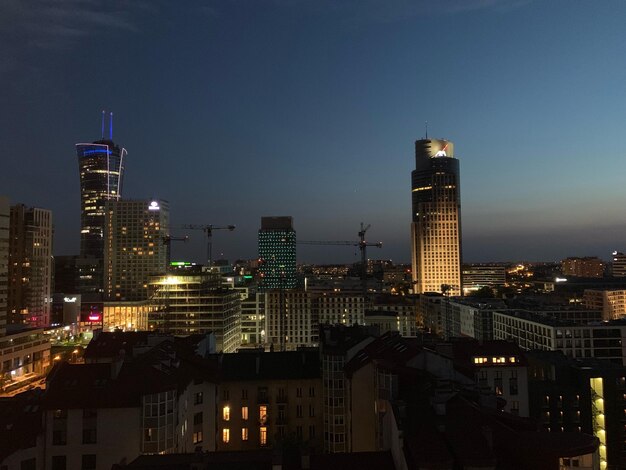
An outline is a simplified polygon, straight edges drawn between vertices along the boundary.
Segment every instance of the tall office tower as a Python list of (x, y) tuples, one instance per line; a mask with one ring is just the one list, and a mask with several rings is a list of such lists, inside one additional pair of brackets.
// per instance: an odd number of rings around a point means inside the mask
[(612, 269), (613, 277), (626, 277), (626, 254), (621, 252), (615, 251), (612, 254), (613, 258), (613, 262)]
[(453, 143), (445, 140), (423, 139), (415, 142), (416, 168), (412, 173), (412, 261), (413, 279), (416, 293), (435, 292), (442, 292), (448, 295), (461, 295), (461, 227), (459, 173), (459, 162), (454, 156)]
[(4, 336), (6, 332), (7, 314), (8, 288), (8, 269), (9, 247), (10, 208), (8, 198), (0, 196), (0, 337)]
[(10, 215), (9, 248), (8, 321), (14, 324), (25, 324), (37, 327), (45, 327), (49, 325), (50, 319), (52, 295), (52, 244), (53, 232), (51, 211), (39, 208), (30, 208), (20, 204), (11, 207)]
[(104, 274), (105, 298), (112, 300), (136, 301), (148, 299), (148, 283), (150, 276), (164, 274), (167, 269), (167, 260), (166, 245), (162, 242), (169, 232), (169, 204), (162, 200), (111, 200), (106, 203), (106, 214)]
[(275, 289), (291, 289), (297, 287), (296, 268), (296, 233), (293, 227), (293, 219), (289, 216), (281, 216), (277, 217), (261, 217), (261, 228), (258, 233), (258, 252), (260, 260), (259, 270), (261, 278), (259, 288), (260, 292)]
[[(121, 200), (124, 165), (127, 151), (114, 143), (112, 139), (112, 124), (110, 128), (110, 139), (104, 139), (104, 117), (103, 119), (103, 139), (90, 143), (82, 143), (76, 144), (80, 175), (81, 205), (81, 223), (80, 256), (95, 257), (101, 264), (104, 257), (105, 205), (107, 201)], [(102, 286), (102, 272), (97, 272), (95, 282)]]

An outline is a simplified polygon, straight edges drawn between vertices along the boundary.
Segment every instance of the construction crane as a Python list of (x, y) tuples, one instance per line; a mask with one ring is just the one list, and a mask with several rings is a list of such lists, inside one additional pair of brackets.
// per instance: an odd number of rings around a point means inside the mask
[(162, 237), (162, 243), (166, 246), (166, 250), (167, 268), (169, 269), (171, 261), (171, 242), (176, 241), (180, 241), (185, 243), (188, 242), (189, 238), (188, 236), (180, 237), (175, 237), (168, 235)]
[(382, 246), (382, 242), (366, 242), (365, 237), (367, 230), (372, 226), (368, 224), (366, 227), (362, 222), (360, 225), (360, 231), (358, 232), (359, 240), (357, 241), (297, 241), (298, 244), (319, 245), (329, 245), (358, 246), (361, 254), (361, 276), (363, 293), (365, 301), (367, 294), (367, 247), (370, 246), (381, 248)]
[(232, 231), (236, 228), (235, 225), (220, 226), (210, 225), (201, 225), (187, 224), (180, 227), (184, 229), (197, 230), (203, 230), (207, 237), (207, 257), (208, 267), (212, 267), (212, 240), (213, 230), (227, 230)]

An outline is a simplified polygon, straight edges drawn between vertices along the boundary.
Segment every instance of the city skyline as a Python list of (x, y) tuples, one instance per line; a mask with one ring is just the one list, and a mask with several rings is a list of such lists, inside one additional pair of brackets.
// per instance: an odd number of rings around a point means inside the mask
[[(0, 186), (11, 202), (50, 209), (55, 217), (55, 254), (78, 254), (79, 196), (73, 144), (99, 138), (101, 109), (115, 111), (115, 140), (128, 149), (125, 197), (158, 197), (171, 201), (172, 223), (237, 224), (235, 233), (214, 237), (215, 258), (255, 258), (258, 218), (272, 214), (291, 214), (302, 240), (354, 240), (361, 221), (371, 224), (370, 241), (384, 241), (383, 249), (370, 256), (402, 262), (410, 261), (410, 180), (413, 142), (425, 135), (424, 122), (429, 121), (430, 135), (453, 140), (463, 167), (463, 261), (555, 260), (570, 256), (596, 255), (606, 259), (626, 244), (625, 214), (619, 203), (626, 195), (620, 181), (626, 142), (619, 129), (624, 101), (620, 92), (624, 68), (616, 60), (623, 37), (619, 20), (626, 8), (622, 3), (510, 1), (384, 2), (371, 1), (357, 9), (322, 1), (315, 7), (299, 2), (273, 0), (243, 7), (242, 2), (193, 2), (184, 10), (167, 1), (120, 10), (97, 2), (82, 7), (63, 1), (53, 8), (9, 2), (1, 7), (0, 83), (3, 87), (0, 134), (11, 172), (2, 172)], [(298, 262), (358, 262), (358, 252), (336, 247), (298, 247)], [(204, 239), (192, 232), (189, 245), (173, 247), (174, 256), (202, 260)], [(607, 172), (595, 171), (594, 158), (600, 157)], [(120, 73), (99, 74), (102, 64)], [(606, 145), (596, 136), (611, 136)]]

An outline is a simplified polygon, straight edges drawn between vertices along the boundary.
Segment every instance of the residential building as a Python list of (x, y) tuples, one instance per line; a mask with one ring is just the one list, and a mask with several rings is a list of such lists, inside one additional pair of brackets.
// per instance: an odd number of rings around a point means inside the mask
[(583, 296), (583, 302), (586, 308), (593, 310), (597, 310), (602, 311), (602, 320), (610, 320), (622, 318), (626, 313), (626, 289), (610, 290), (585, 289)]
[(281, 216), (277, 217), (261, 217), (261, 227), (258, 233), (258, 253), (260, 261), (259, 270), (260, 279), (259, 290), (264, 291), (274, 289), (292, 289), (297, 287), (296, 266), (296, 233), (293, 227), (293, 219), (289, 216)]
[(241, 346), (259, 346), (265, 344), (265, 304), (266, 294), (259, 292), (255, 289), (250, 290), (247, 297), (241, 301)]
[(150, 276), (161, 275), (167, 271), (167, 247), (163, 240), (169, 235), (169, 204), (162, 200), (112, 200), (105, 203), (106, 217), (104, 264), (105, 268), (105, 298), (109, 300), (130, 301), (141, 301), (149, 298), (148, 281)]
[(604, 276), (605, 263), (600, 259), (596, 257), (570, 257), (561, 261), (561, 268), (563, 275), (568, 276), (594, 278), (600, 278)]
[(416, 168), (412, 173), (412, 222), (411, 229), (412, 251), (412, 274), (416, 293), (437, 292), (453, 295), (461, 295), (461, 227), (459, 173), (459, 163), (454, 154), (453, 143), (445, 140), (423, 139), (415, 142), (415, 152)]
[[(600, 442), (599, 452), (600, 468), (619, 469), (626, 467), (626, 430), (624, 426), (624, 409), (626, 409), (626, 367), (606, 361), (591, 359), (576, 359), (568, 358), (558, 351), (534, 351), (526, 353), (529, 365), (530, 416), (536, 419), (542, 429), (552, 433), (573, 432), (590, 434), (596, 436)], [(568, 458), (564, 463), (565, 468), (585, 468), (585, 462), (575, 458)]]
[(8, 275), (9, 253), (9, 243), (10, 207), (8, 198), (0, 196), (0, 338), (5, 335), (6, 330), (8, 307)]
[(221, 366), (221, 375), (217, 392), (217, 451), (251, 450), (281, 446), (283, 442), (295, 442), (302, 446), (320, 452), (323, 446), (323, 426), (322, 385), (319, 352), (315, 350), (302, 350), (290, 352), (273, 352), (249, 351), (220, 356), (217, 360)]
[(35, 327), (47, 327), (50, 323), (50, 319), (52, 299), (52, 243), (53, 231), (51, 211), (38, 208), (30, 208), (19, 204), (11, 207), (9, 253), (8, 318), (9, 323), (29, 325)]
[(274, 350), (283, 351), (294, 350), (301, 346), (313, 346), (317, 344), (317, 322), (313, 315), (313, 294), (301, 289), (278, 289), (265, 292), (265, 342)]

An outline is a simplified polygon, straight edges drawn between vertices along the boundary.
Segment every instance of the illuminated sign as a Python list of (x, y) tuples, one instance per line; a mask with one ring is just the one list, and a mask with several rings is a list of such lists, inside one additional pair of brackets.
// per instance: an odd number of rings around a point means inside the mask
[(157, 201), (152, 201), (149, 206), (148, 209), (148, 210), (152, 210), (155, 211), (160, 210), (160, 207)]
[(77, 298), (75, 297), (64, 297), (64, 302), (69, 303), (75, 303), (77, 300)]
[(565, 278), (556, 277), (555, 280), (555, 282), (565, 282), (568, 280)]
[(96, 322), (101, 320), (101, 315), (97, 313), (96, 313), (89, 314), (88, 319), (88, 320), (92, 322)]

